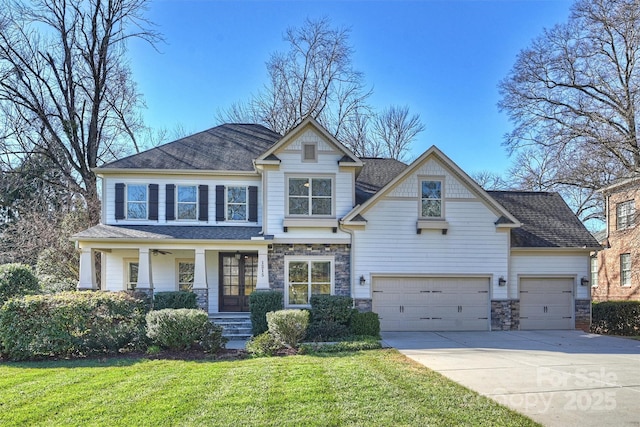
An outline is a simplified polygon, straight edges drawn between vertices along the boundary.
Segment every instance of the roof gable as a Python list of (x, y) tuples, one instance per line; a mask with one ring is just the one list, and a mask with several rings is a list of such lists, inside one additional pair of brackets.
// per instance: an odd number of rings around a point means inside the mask
[(139, 153), (120, 159), (97, 168), (97, 172), (105, 173), (125, 170), (129, 171), (140, 170), (187, 170), (230, 171), (254, 171), (253, 160), (276, 143), (282, 136), (261, 125), (253, 124), (224, 124)]
[(345, 146), (334, 137), (321, 125), (312, 117), (308, 117), (269, 148), (256, 159), (256, 164), (264, 164), (271, 163), (277, 159), (277, 153), (298, 139), (298, 137), (311, 128), (318, 133), (331, 147), (341, 153), (342, 157), (339, 164), (347, 164), (351, 166), (362, 166), (361, 160)]
[(421, 156), (399, 173), (371, 197), (362, 204), (357, 206), (343, 218), (344, 223), (350, 221), (358, 215), (362, 215), (380, 199), (385, 196), (391, 194), (396, 188), (400, 186), (428, 162), (433, 159), (437, 160), (446, 170), (457, 178), (465, 189), (476, 196), (484, 202), (486, 206), (494, 212), (497, 216), (506, 218), (501, 224), (507, 224), (517, 226), (518, 222), (516, 218), (502, 206), (498, 203), (471, 178), (451, 160), (434, 145), (425, 151)]

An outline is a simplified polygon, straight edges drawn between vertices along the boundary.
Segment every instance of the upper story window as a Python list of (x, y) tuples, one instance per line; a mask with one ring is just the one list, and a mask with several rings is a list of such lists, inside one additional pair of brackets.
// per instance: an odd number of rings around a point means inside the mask
[(423, 180), (421, 183), (421, 218), (443, 218), (443, 208), (442, 204), (443, 196), (442, 190), (443, 184), (443, 180)]
[(130, 184), (126, 186), (126, 211), (127, 219), (147, 219), (147, 185)]
[(197, 220), (197, 186), (177, 186), (177, 220)]
[(333, 214), (332, 187), (332, 178), (321, 177), (311, 178), (292, 178), (288, 178), (288, 214), (300, 216), (330, 216)]
[(234, 221), (246, 221), (248, 217), (247, 188), (248, 187), (244, 187), (231, 186), (226, 188), (227, 198), (226, 196), (227, 206), (227, 220)]
[(635, 200), (630, 200), (624, 202), (618, 203), (616, 207), (617, 229), (624, 229), (632, 227), (635, 225)]
[(631, 286), (631, 257), (630, 253), (620, 254), (620, 286)]

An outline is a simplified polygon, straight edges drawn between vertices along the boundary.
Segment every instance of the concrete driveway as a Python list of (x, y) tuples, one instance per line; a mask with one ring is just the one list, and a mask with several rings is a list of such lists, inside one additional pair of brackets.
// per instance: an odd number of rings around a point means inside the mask
[(473, 390), (491, 398), (547, 426), (640, 426), (640, 341), (595, 335), (577, 331), (499, 331), (493, 332), (382, 332), (383, 342), (414, 360)]

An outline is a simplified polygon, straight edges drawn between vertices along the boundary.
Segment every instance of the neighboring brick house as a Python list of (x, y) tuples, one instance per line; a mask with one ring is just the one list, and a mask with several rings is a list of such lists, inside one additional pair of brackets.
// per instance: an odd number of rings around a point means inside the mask
[(636, 175), (619, 180), (613, 184), (600, 190), (605, 198), (606, 227), (603, 233), (598, 233), (596, 237), (604, 248), (591, 257), (591, 276), (592, 296), (594, 301), (623, 300), (640, 300), (640, 238), (640, 229), (637, 225), (636, 207), (640, 201), (640, 175)]

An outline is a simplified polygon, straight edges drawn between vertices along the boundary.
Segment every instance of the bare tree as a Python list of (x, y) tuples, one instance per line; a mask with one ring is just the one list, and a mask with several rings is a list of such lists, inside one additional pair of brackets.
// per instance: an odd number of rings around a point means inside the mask
[(509, 190), (510, 186), (507, 182), (503, 177), (503, 176), (494, 172), (486, 170), (482, 170), (471, 174), (471, 176), (476, 182), (479, 186), (486, 190)]
[(365, 88), (363, 74), (352, 67), (353, 50), (349, 43), (350, 32), (347, 28), (332, 27), (330, 21), (326, 18), (317, 20), (307, 19), (302, 26), (289, 28), (283, 36), (289, 47), (288, 51), (273, 53), (266, 64), (269, 80), (265, 87), (246, 102), (238, 102), (217, 114), (218, 121), (250, 122), (261, 123), (278, 133), (285, 134), (308, 116), (315, 118), (336, 137), (342, 140), (349, 135), (357, 135), (357, 129), (348, 129), (350, 125), (357, 126), (362, 123), (355, 116), (364, 117), (368, 108), (367, 101), (372, 91)]
[(609, 165), (614, 164), (617, 172), (636, 172), (640, 166), (640, 152), (638, 141), (636, 117), (639, 99), (640, 77), (636, 64), (640, 56), (640, 4), (635, 0), (578, 0), (574, 5), (568, 22), (545, 31), (527, 48), (521, 51), (513, 68), (499, 86), (502, 98), (498, 106), (508, 113), (516, 128), (507, 136), (505, 144), (513, 152), (527, 146), (567, 161), (562, 169), (561, 180), (568, 184), (587, 185), (590, 189), (601, 182), (584, 182), (583, 175), (584, 160), (596, 155), (605, 156)]
[(0, 14), (0, 109), (5, 119), (0, 125), (0, 146), (1, 160), (11, 169), (33, 153), (44, 155), (66, 176), (70, 191), (83, 197), (88, 208), (91, 224), (99, 220), (99, 202), (95, 177), (91, 169), (103, 161), (111, 160), (132, 147), (138, 149), (136, 134), (141, 128), (141, 120), (137, 110), (142, 101), (133, 81), (126, 57), (126, 42), (133, 38), (144, 39), (152, 44), (160, 40), (159, 34), (151, 29), (143, 15), (149, 0), (34, 0), (29, 2), (6, 0)]
[(409, 106), (391, 106), (386, 108), (378, 115), (375, 118), (373, 126), (373, 136), (382, 142), (386, 156), (394, 159), (406, 161), (410, 150), (410, 145), (417, 135), (425, 129), (417, 113), (409, 117)]

